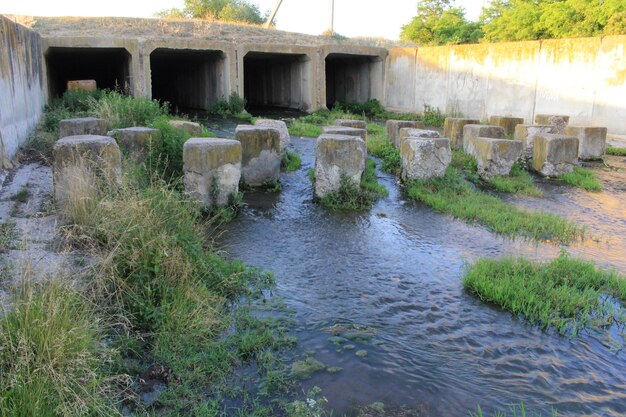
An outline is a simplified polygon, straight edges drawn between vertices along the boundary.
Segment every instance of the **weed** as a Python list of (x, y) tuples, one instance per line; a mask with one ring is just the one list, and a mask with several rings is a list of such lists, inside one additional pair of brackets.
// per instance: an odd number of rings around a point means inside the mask
[(322, 133), (322, 128), (319, 126), (314, 124), (298, 121), (294, 121), (289, 127), (289, 134), (293, 136), (302, 137), (319, 137)]
[(302, 163), (300, 156), (295, 152), (286, 149), (282, 155), (281, 164), (281, 169), (286, 172), (292, 172), (297, 170), (301, 167)]
[(542, 192), (534, 185), (531, 175), (522, 168), (521, 165), (516, 163), (512, 168), (509, 176), (497, 176), (491, 179), (489, 183), (492, 187), (501, 192), (510, 193), (514, 193), (538, 197), (542, 196)]
[(17, 248), (15, 242), (18, 237), (18, 233), (16, 225), (13, 221), (6, 222), (0, 223), (0, 253)]
[(256, 186), (252, 186), (246, 182), (242, 179), (239, 185), (239, 189), (245, 192), (248, 191), (256, 191), (272, 193), (280, 192), (282, 189), (282, 182), (278, 179), (268, 180), (264, 181), (261, 185)]
[(306, 395), (306, 400), (297, 400), (290, 403), (285, 407), (286, 415), (288, 417), (320, 417), (329, 415), (324, 411), (324, 405), (328, 402), (326, 398), (320, 395), (321, 391), (320, 387), (313, 387)]
[(22, 187), (19, 192), (12, 196), (11, 195), (11, 200), (16, 202), (23, 203), (27, 202), (30, 195), (30, 193), (27, 187)]
[[(240, 97), (238, 93), (232, 92), (227, 100), (219, 100), (213, 105), (209, 111), (209, 114), (212, 114), (220, 116), (224, 118), (229, 117), (234, 117), (243, 114), (247, 103), (245, 98)], [(249, 112), (244, 114), (249, 115)]]
[(560, 256), (545, 264), (534, 263), (526, 259), (503, 258), (499, 260), (481, 259), (470, 266), (463, 279), (464, 286), (484, 301), (498, 305), (516, 315), (521, 315), (531, 323), (537, 323), (544, 328), (553, 327), (563, 334), (575, 335), (584, 328), (594, 328), (599, 329), (613, 324), (626, 325), (626, 312), (623, 306), (616, 306), (605, 295), (614, 297), (622, 301), (626, 301), (626, 280), (614, 272), (599, 270), (592, 263), (571, 258), (565, 251)]
[(439, 128), (443, 127), (446, 117), (438, 108), (434, 108), (430, 106), (425, 105), (423, 116), (423, 121), (426, 126), (439, 127)]
[(622, 147), (617, 147), (607, 146), (605, 153), (606, 155), (621, 156), (626, 156), (626, 148)]
[(168, 107), (167, 103), (162, 105), (158, 101), (142, 98), (135, 98), (127, 96), (115, 91), (105, 91), (98, 100), (94, 97), (89, 97), (87, 101), (89, 105), (89, 112), (95, 116), (106, 120), (109, 129), (123, 128), (137, 126), (146, 126), (150, 124), (159, 117), (168, 114)]
[(598, 180), (596, 174), (592, 171), (575, 165), (573, 172), (564, 174), (558, 176), (558, 178), (566, 183), (571, 185), (575, 187), (581, 188), (588, 191), (601, 191), (603, 188), (602, 183)]
[(360, 185), (356, 183), (349, 177), (343, 174), (340, 180), (340, 188), (336, 191), (325, 194), (320, 200), (321, 204), (333, 210), (365, 210), (371, 208), (375, 201), (382, 196), (386, 196), (388, 192), (384, 186), (380, 185), (377, 181), (375, 171), (375, 162), (368, 159), (368, 165), (362, 176)]

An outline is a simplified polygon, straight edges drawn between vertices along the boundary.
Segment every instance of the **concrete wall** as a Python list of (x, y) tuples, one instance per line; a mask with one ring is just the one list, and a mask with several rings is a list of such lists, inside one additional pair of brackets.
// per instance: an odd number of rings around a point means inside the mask
[(508, 43), (415, 48), (396, 48), (391, 50), (387, 63), (385, 83), (385, 104), (390, 110), (422, 112), (426, 105), (439, 108), (449, 114), (457, 114), (485, 120), (491, 115), (510, 115), (522, 117), (531, 123), (535, 114), (569, 114), (572, 124), (590, 124), (608, 127), (611, 133), (626, 134), (626, 36), (611, 36), (602, 38), (561, 39)]
[(41, 39), (37, 34), (15, 23), (0, 15), (0, 168), (9, 168), (19, 146), (24, 143), (40, 118), (45, 102), (44, 81), (42, 65)]

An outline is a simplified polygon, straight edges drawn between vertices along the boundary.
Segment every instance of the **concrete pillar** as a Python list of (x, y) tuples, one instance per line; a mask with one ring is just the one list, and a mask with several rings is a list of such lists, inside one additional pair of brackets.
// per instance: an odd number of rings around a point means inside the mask
[(497, 126), (484, 125), (472, 124), (468, 124), (463, 127), (463, 151), (471, 155), (473, 150), (471, 147), (472, 141), (473, 139), (478, 137), (493, 138), (504, 139), (506, 135), (504, 128)]
[(448, 138), (408, 137), (402, 141), (401, 146), (402, 172), (402, 179), (406, 181), (414, 179), (424, 180), (443, 176), (452, 159), (450, 142)]
[(504, 116), (490, 116), (489, 121), (490, 124), (504, 128), (506, 135), (513, 135), (515, 130), (515, 126), (519, 124), (523, 124), (524, 120), (523, 118)]
[(269, 182), (278, 180), (280, 175), (281, 156), (280, 139), (280, 132), (273, 128), (261, 127), (245, 125), (241, 125), (236, 127), (235, 137), (241, 143), (242, 149), (242, 179), (246, 184), (254, 187), (263, 185)]
[(159, 130), (145, 127), (131, 127), (129, 128), (119, 129), (109, 132), (109, 136), (115, 137), (123, 150), (126, 151), (133, 160), (138, 163), (143, 163), (147, 157), (152, 141), (160, 139), (161, 134)]
[(453, 149), (463, 149), (463, 129), (465, 125), (472, 124), (480, 124), (480, 121), (476, 119), (456, 118), (451, 118), (449, 117), (445, 119), (443, 131), (443, 136), (449, 138)]
[(315, 175), (315, 195), (320, 198), (328, 193), (338, 191), (341, 185), (341, 177), (346, 176), (358, 186), (365, 168), (365, 158), (367, 154), (366, 147), (364, 141), (357, 137), (344, 135), (323, 134), (317, 139), (316, 148)]
[(566, 126), (563, 133), (567, 136), (577, 137), (579, 141), (579, 146), (578, 157), (584, 160), (597, 159), (601, 159), (605, 153), (607, 133), (607, 128), (603, 127), (573, 126)]
[(396, 148), (400, 148), (400, 128), (414, 128), (423, 129), (425, 126), (423, 122), (419, 121), (390, 120), (387, 120), (386, 125), (387, 134), (389, 142)]
[(362, 129), (367, 130), (367, 122), (362, 120), (342, 119), (336, 119), (334, 125), (337, 126), (349, 127), (358, 129)]
[(536, 171), (545, 176), (555, 176), (567, 173), (572, 172), (578, 158), (579, 141), (576, 137), (568, 136), (561, 134), (539, 134), (534, 138), (533, 161), (533, 167)]
[(280, 148), (282, 153), (284, 153), (290, 143), (290, 136), (287, 125), (284, 121), (280, 120), (263, 119), (259, 119), (255, 121), (254, 125), (259, 127), (272, 128), (278, 130), (280, 135)]
[(469, 145), (473, 151), (472, 155), (476, 158), (479, 175), (485, 180), (489, 180), (495, 176), (504, 176), (509, 174), (514, 163), (520, 159), (523, 149), (521, 141), (502, 139), (478, 137), (472, 137), (470, 141)]
[(107, 131), (107, 120), (90, 117), (84, 118), (64, 119), (59, 121), (59, 138), (62, 138), (70, 136), (85, 135), (105, 135)]
[(518, 124), (515, 129), (514, 135), (514, 139), (522, 142), (523, 148), (523, 157), (526, 159), (532, 159), (533, 152), (534, 138), (539, 134), (552, 133), (556, 133), (556, 126), (546, 125), (534, 125)]

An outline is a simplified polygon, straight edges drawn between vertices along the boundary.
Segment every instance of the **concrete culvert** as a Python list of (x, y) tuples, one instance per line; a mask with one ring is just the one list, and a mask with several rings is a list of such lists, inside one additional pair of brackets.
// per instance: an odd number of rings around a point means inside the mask
[(325, 61), (326, 75), (326, 104), (328, 108), (332, 108), (337, 101), (344, 102), (357, 102), (362, 103), (374, 98), (374, 93), (375, 87), (373, 83), (380, 78), (375, 75), (378, 72), (382, 73), (382, 60), (376, 56), (347, 54), (339, 53), (332, 53), (327, 56)]

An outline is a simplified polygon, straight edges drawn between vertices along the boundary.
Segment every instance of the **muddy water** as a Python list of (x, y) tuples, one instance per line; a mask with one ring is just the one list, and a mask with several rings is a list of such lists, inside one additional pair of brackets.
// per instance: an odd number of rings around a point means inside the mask
[[(404, 199), (393, 177), (378, 174), (391, 193), (369, 212), (344, 214), (330, 212), (312, 202), (312, 188), (306, 172), (313, 167), (315, 140), (294, 138), (292, 146), (303, 158), (302, 170), (282, 176), (283, 191), (276, 195), (247, 195), (248, 208), (231, 224), (220, 243), (229, 254), (275, 274), (280, 293), (297, 313), (299, 348), (330, 367), (343, 368), (337, 373), (320, 372), (305, 383), (305, 387), (320, 386), (336, 414), (351, 413), (355, 406), (380, 401), (388, 407), (412, 407), (429, 416), (465, 416), (479, 404), (488, 412), (522, 400), (530, 410), (547, 412), (554, 406), (561, 415), (626, 416), (626, 352), (619, 350), (624, 335), (614, 328), (607, 334), (587, 333), (573, 340), (542, 331), (466, 293), (460, 282), (466, 262), (483, 256), (496, 257), (511, 253), (541, 259), (558, 256), (559, 247), (500, 237), (480, 227), (470, 226)], [(571, 253), (626, 272), (626, 193), (620, 181), (609, 183), (608, 192), (596, 195), (543, 183), (547, 196), (541, 199), (510, 198), (512, 204), (555, 211), (588, 225), (590, 233), (600, 241), (570, 247)], [(334, 345), (329, 330), (341, 326), (365, 328), (373, 336)], [(232, 134), (232, 125), (220, 134)]]

